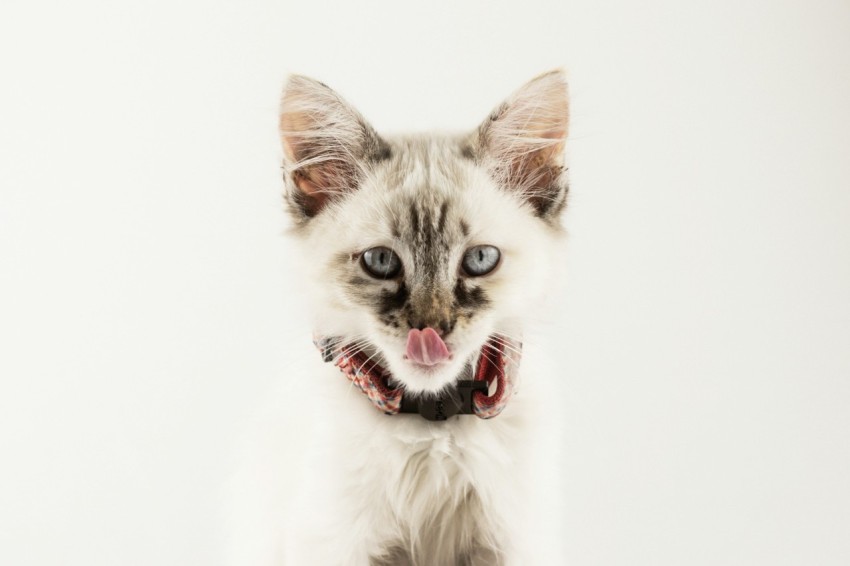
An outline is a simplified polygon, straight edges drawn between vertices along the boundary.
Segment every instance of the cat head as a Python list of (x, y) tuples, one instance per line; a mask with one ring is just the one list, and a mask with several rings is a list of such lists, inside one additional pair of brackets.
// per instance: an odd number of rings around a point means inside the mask
[(487, 340), (518, 339), (524, 320), (545, 291), (561, 235), (560, 213), (565, 206), (568, 186), (563, 156), (568, 126), (567, 83), (561, 70), (538, 76), (518, 90), (492, 112), (476, 131), (463, 135), (380, 136), (362, 116), (326, 85), (302, 76), (291, 76), (284, 90), (280, 119), (287, 204), (294, 220), (294, 231), (306, 256), (304, 272), (317, 310), (317, 333), (341, 337), (385, 367), (409, 393), (437, 392), (455, 380), (480, 354)]

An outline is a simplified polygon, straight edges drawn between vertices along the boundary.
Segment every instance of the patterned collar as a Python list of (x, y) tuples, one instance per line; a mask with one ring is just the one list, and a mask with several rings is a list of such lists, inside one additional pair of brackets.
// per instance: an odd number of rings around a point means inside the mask
[(468, 364), (463, 379), (458, 379), (453, 387), (437, 396), (424, 397), (405, 395), (402, 387), (394, 387), (391, 373), (370, 360), (367, 354), (351, 347), (345, 340), (335, 337), (314, 337), (314, 343), (321, 352), (325, 362), (332, 362), (355, 385), (363, 392), (377, 409), (389, 415), (401, 413), (417, 413), (428, 420), (443, 421), (454, 415), (473, 414), (483, 419), (489, 419), (500, 414), (516, 390), (521, 348), (521, 343), (503, 338), (492, 338), (483, 346), (475, 370)]

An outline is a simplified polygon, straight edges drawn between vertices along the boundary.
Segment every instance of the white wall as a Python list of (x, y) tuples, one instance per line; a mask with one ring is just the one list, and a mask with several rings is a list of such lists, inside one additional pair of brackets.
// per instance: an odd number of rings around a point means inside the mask
[(309, 347), (291, 286), (281, 200), (275, 123), (278, 92), (288, 71), (315, 75), (345, 94), (381, 130), (471, 128), (508, 92), (536, 73), (561, 64), (570, 70), (573, 95), (569, 291), (563, 300), (563, 374), (570, 392), (562, 409), (569, 426), (567, 565), (849, 564), (850, 554), (850, 5), (845, 1), (429, 2), (416, 6), (400, 2), (5, 2), (0, 9), (0, 561), (9, 565), (212, 565), (220, 562), (216, 496), (227, 475), (232, 439), (274, 384), (287, 377), (287, 353)]

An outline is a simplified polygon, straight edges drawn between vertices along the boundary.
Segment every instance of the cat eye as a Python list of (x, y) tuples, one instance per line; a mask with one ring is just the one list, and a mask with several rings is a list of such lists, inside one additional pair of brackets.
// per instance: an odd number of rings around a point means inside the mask
[(468, 249), (465, 254), (462, 260), (461, 265), (465, 273), (470, 276), (483, 276), (493, 271), (498, 264), (500, 259), (500, 250), (494, 246), (488, 245), (479, 245)]
[(386, 247), (376, 247), (364, 251), (361, 257), (361, 264), (368, 274), (375, 278), (382, 279), (389, 279), (398, 275), (402, 268), (402, 264), (400, 259), (395, 252)]

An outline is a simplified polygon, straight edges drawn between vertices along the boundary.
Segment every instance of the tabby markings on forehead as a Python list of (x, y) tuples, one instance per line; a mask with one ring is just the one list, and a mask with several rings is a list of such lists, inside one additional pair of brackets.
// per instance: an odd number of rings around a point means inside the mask
[(437, 233), (443, 233), (445, 227), (448, 209), (449, 203), (445, 200), (440, 207), (440, 212), (438, 221), (437, 226)]
[(445, 266), (449, 259), (452, 246), (452, 237), (457, 231), (451, 232), (446, 229), (447, 219), (449, 215), (449, 200), (442, 201), (437, 212), (437, 204), (423, 203), (411, 198), (409, 205), (409, 219), (411, 231), (409, 237), (415, 264), (416, 278), (425, 281), (432, 281), (446, 271)]

